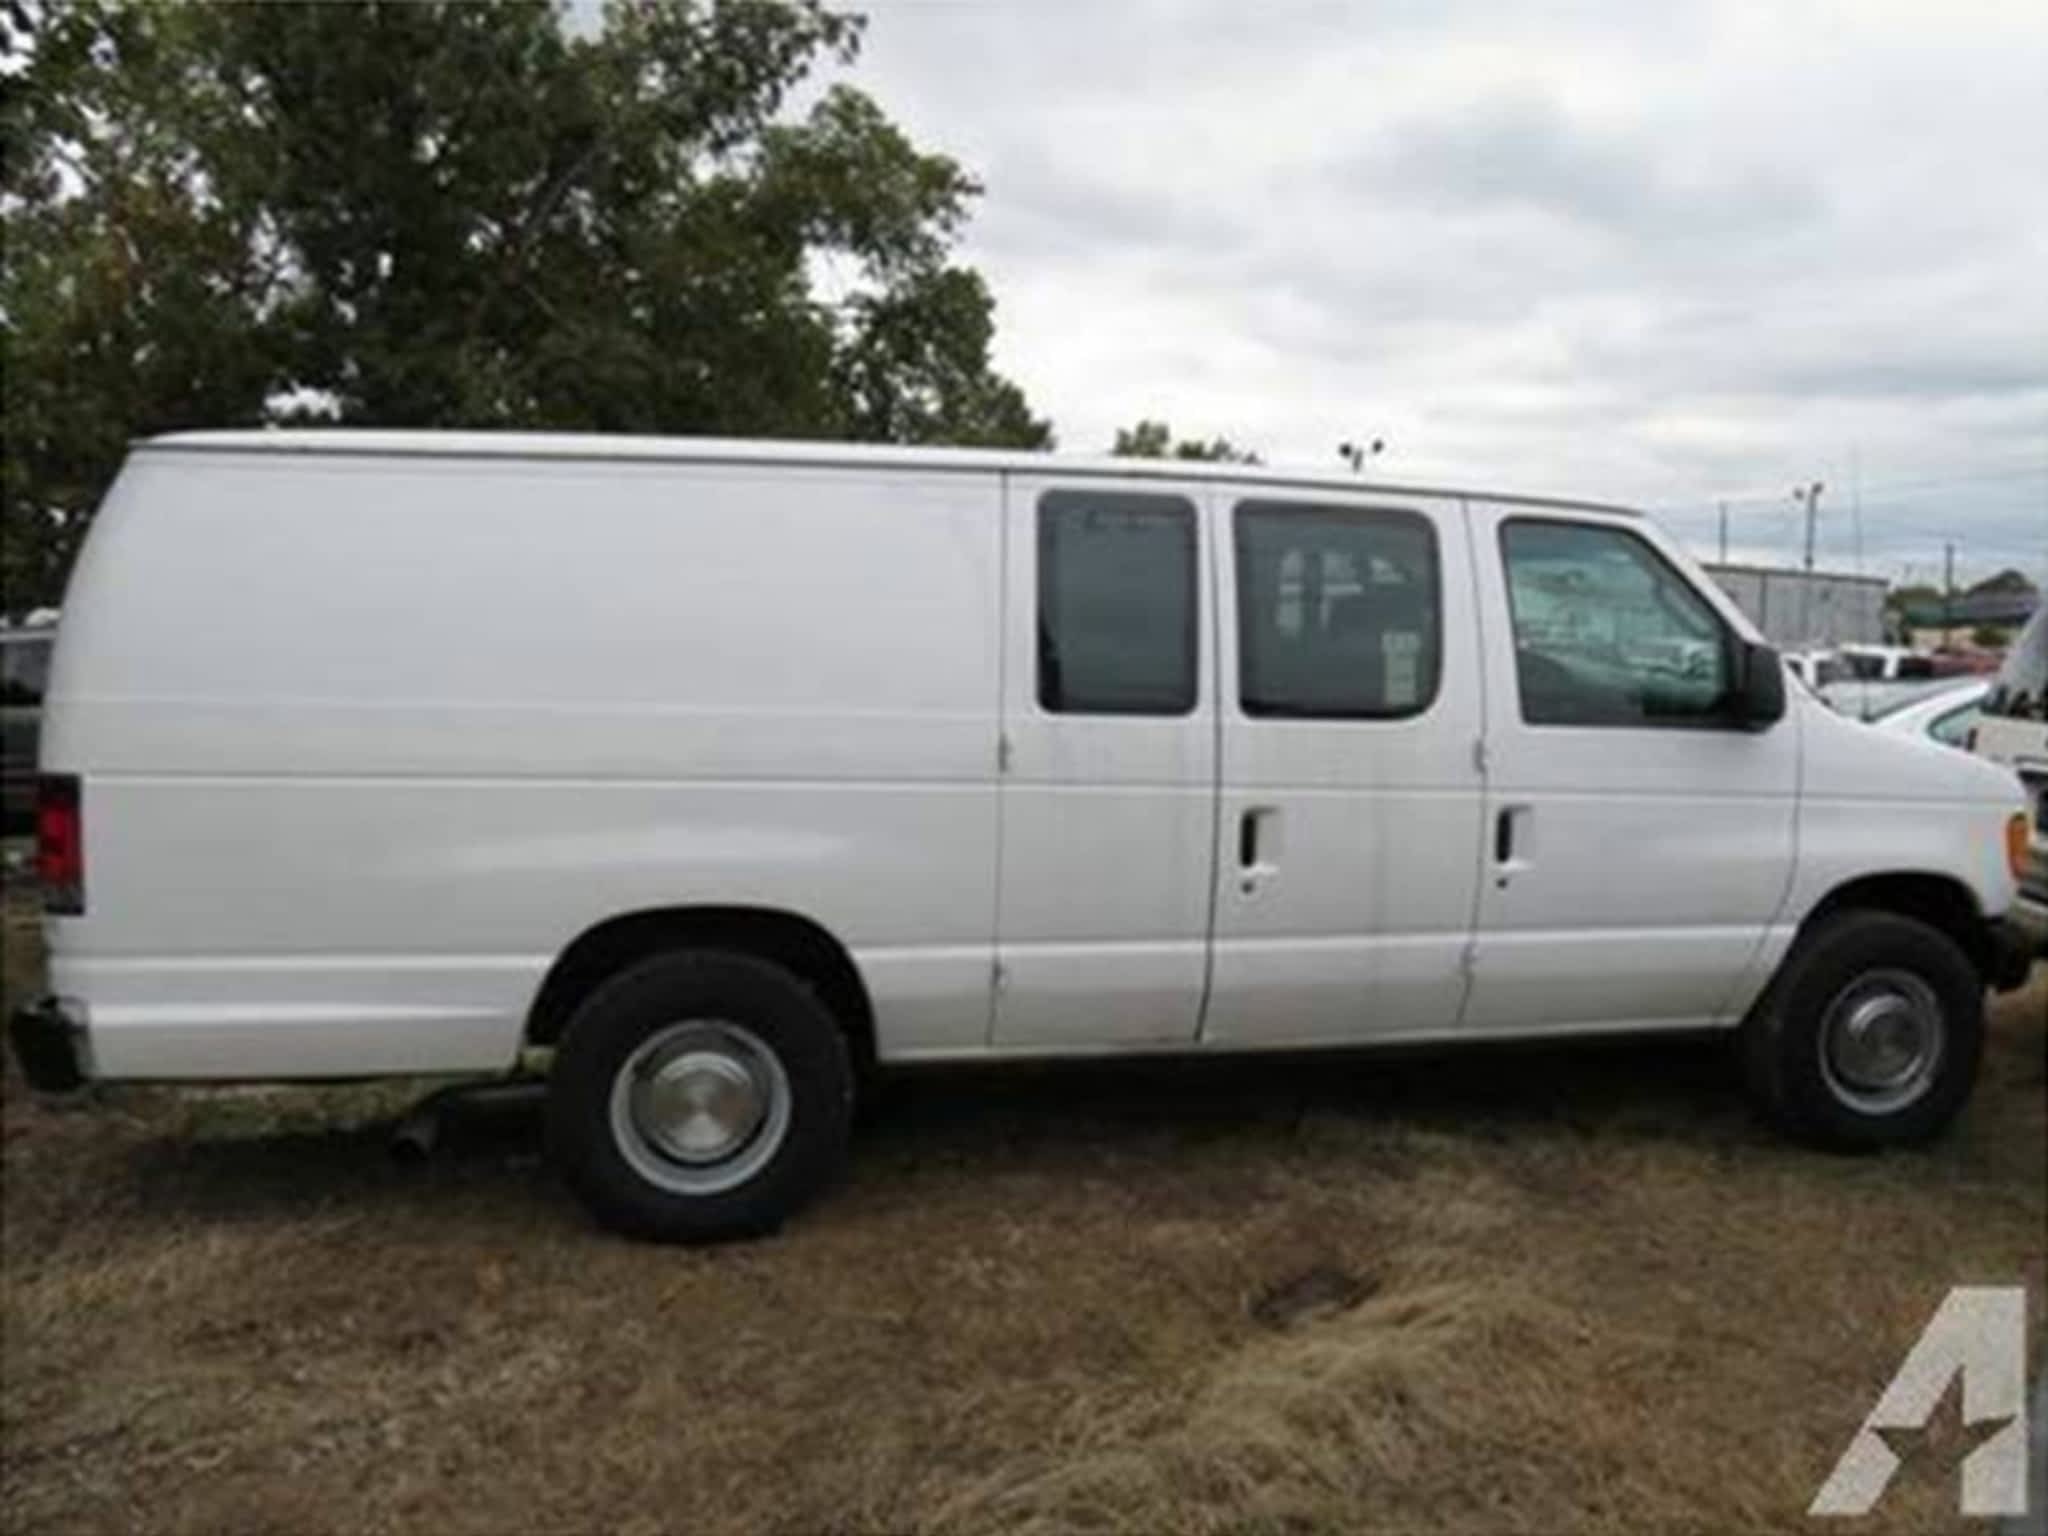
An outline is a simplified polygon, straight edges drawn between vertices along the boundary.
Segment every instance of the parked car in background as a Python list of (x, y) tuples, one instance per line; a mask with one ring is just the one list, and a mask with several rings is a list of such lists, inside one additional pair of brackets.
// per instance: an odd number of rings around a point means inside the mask
[(1899, 709), (1957, 686), (1953, 679), (1925, 678), (1910, 680), (1863, 680), (1844, 678), (1822, 684), (1817, 690), (1824, 701), (1839, 714), (1866, 722), (1875, 721)]
[(2014, 915), (2030, 932), (2043, 953), (2048, 953), (2048, 604), (2041, 605), (2013, 643), (1984, 700), (1972, 743), (1976, 753), (2015, 770), (2030, 800), (2031, 836), (2019, 876)]
[(1845, 675), (1844, 668), (1833, 650), (1786, 651), (1782, 657), (1784, 664), (1794, 677), (1809, 688), (1817, 690)]
[(138, 444), (107, 496), (75, 565), (49, 691), (38, 824), (51, 993), (14, 1017), (15, 1046), (35, 1083), (506, 1074), (546, 1056), (551, 1151), (597, 1216), (630, 1233), (685, 1240), (769, 1229), (827, 1184), (846, 1153), (855, 1093), (876, 1064), (1240, 1051), (1719, 1029), (1737, 1032), (1759, 1109), (1793, 1136), (1841, 1148), (1924, 1141), (1960, 1112), (1977, 1073), (1987, 988), (2016, 985), (2026, 962), (2006, 928), (2022, 799), (2009, 772), (1859, 727), (1803, 690), (1728, 596), (1652, 521), (1615, 506), (1166, 461), (828, 444), (487, 434), (275, 431), (189, 434)]
[(26, 832), (34, 818), (36, 765), (41, 714), (55, 634), (54, 624), (37, 623), (0, 628), (0, 818), (7, 833)]
[(1868, 718), (1874, 726), (1893, 734), (1923, 738), (1963, 750), (1970, 750), (1972, 737), (1979, 718), (1981, 704), (1991, 687), (1988, 679), (1977, 678), (1958, 682), (1948, 681), (1921, 695), (1908, 698)]
[(1905, 647), (1852, 643), (1840, 646), (1836, 653), (1843, 677), (1863, 681), (1897, 681), (1934, 678), (1937, 674), (1934, 656)]
[(1936, 649), (1932, 654), (1935, 675), (1947, 678), (1983, 677), (1988, 679), (1996, 673), (2004, 660), (2005, 650), (1971, 646), (1951, 646)]

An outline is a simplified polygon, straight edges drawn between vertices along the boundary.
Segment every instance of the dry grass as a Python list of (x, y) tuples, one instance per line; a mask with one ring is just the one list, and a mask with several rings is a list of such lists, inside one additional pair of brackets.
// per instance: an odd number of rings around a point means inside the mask
[[(1948, 1285), (2025, 1282), (2039, 1319), (2048, 1253), (2048, 972), (2002, 1006), (1979, 1097), (1955, 1134), (1927, 1153), (1835, 1160), (1781, 1146), (1748, 1120), (1721, 1051), (1698, 1045), (945, 1077), (899, 1085), (861, 1140), (849, 1184), (775, 1241), (711, 1251), (648, 1250), (595, 1235), (539, 1165), (530, 1115), (468, 1121), (425, 1168), (395, 1167), (382, 1146), (392, 1091), (188, 1096), (123, 1090), (78, 1110), (30, 1103), (10, 1076), (5, 1097), (0, 1527), (24, 1531), (1076, 1530), (1717, 1530), (1790, 1526)], [(1869, 1527), (1954, 1528), (1953, 1437), (1933, 1436)], [(25, 984), (32, 935), (16, 915), (8, 928), (8, 988)]]

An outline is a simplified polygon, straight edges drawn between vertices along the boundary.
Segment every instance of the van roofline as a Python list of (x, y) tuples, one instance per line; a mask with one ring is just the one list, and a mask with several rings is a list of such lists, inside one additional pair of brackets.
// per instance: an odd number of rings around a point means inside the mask
[(1359, 479), (1338, 474), (1190, 460), (1061, 455), (1034, 451), (790, 440), (671, 436), (329, 428), (184, 431), (131, 441), (132, 452), (205, 452), (721, 464), (774, 464), (819, 468), (892, 468), (940, 471), (1201, 481), (1341, 492), (1477, 500), (1641, 518), (1640, 509), (1582, 499)]

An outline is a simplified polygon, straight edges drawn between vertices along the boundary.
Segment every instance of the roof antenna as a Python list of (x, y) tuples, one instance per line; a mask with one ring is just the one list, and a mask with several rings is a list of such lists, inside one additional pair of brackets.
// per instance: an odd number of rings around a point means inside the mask
[(1383, 438), (1375, 437), (1363, 445), (1347, 441), (1338, 445), (1339, 455), (1349, 466), (1354, 474), (1361, 474), (1366, 459), (1380, 455), (1386, 446)]

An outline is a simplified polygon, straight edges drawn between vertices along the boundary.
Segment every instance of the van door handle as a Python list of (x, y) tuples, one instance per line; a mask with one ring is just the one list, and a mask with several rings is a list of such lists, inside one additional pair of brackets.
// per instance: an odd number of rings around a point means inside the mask
[(1273, 857), (1279, 852), (1278, 810), (1272, 806), (1250, 807), (1241, 812), (1238, 828), (1238, 875), (1240, 892), (1247, 895), (1255, 894), (1261, 882), (1278, 871)]
[(1528, 847), (1530, 840), (1532, 808), (1527, 803), (1501, 807), (1496, 814), (1493, 848), (1496, 886), (1505, 890), (1512, 876), (1529, 868)]

